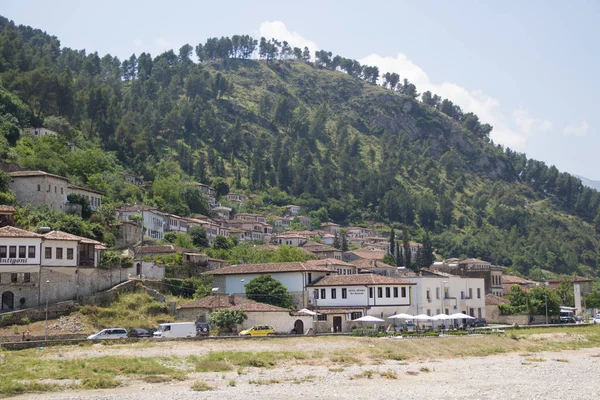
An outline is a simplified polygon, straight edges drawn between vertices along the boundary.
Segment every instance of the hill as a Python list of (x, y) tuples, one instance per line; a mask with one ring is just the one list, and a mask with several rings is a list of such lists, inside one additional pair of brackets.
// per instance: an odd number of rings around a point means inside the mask
[[(256, 195), (244, 210), (276, 213), (284, 204), (297, 203), (318, 223), (330, 220), (344, 224), (362, 224), (373, 220), (397, 227), (407, 226), (411, 239), (420, 240), (428, 233), (439, 254), (445, 257), (479, 257), (537, 278), (543, 268), (558, 272), (597, 276), (600, 239), (599, 192), (584, 186), (578, 178), (496, 144), (489, 139), (491, 127), (447, 100), (428, 92), (419, 95), (413, 84), (394, 74), (380, 77), (376, 67), (362, 66), (354, 61), (321, 50), (314, 55), (273, 40), (254, 40), (250, 37), (212, 38), (194, 47), (187, 45), (154, 57), (144, 52), (122, 61), (112, 56), (61, 47), (57, 38), (30, 27), (20, 26), (0, 18), (0, 111), (0, 155), (24, 168), (39, 169), (67, 176), (73, 181), (107, 193), (106, 202), (118, 203), (143, 201), (179, 215), (207, 211), (200, 195), (188, 182), (197, 181), (213, 185), (219, 194), (240, 190)], [(42, 125), (59, 133), (58, 137), (21, 138), (18, 127)], [(124, 183), (117, 174), (126, 170), (144, 177), (148, 190)], [(69, 153), (67, 143), (74, 144), (79, 150)]]

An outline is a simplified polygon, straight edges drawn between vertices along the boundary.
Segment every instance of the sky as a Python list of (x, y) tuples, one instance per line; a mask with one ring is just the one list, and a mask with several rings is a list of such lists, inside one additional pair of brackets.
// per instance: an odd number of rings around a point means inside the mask
[(478, 115), (481, 121), (493, 125), (492, 139), (498, 143), (571, 173), (600, 181), (600, 169), (596, 168), (595, 159), (600, 143), (599, 80), (596, 76), (600, 69), (600, 2), (582, 0), (570, 2), (552, 0), (504, 1), (428, 1), (380, 0), (372, 3), (352, 0), (336, 1), (211, 1), (121, 1), (105, 0), (101, 2), (3, 0), (0, 14), (20, 24), (29, 25), (57, 36), (63, 46), (117, 56), (122, 59), (145, 51), (156, 55), (168, 49), (178, 49), (186, 42), (194, 46), (208, 38), (241, 34), (286, 40), (293, 46), (321, 49), (379, 67), (380, 73), (395, 72), (415, 84), (419, 92), (429, 90)]

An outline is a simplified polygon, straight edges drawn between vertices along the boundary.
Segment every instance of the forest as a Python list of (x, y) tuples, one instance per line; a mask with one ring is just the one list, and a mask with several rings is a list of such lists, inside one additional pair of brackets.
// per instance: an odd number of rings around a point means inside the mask
[[(103, 209), (88, 220), (82, 233), (99, 237), (111, 221), (111, 206), (140, 201), (179, 215), (208, 212), (205, 199), (189, 182), (200, 182), (214, 186), (220, 196), (232, 191), (255, 195), (242, 210), (276, 214), (284, 204), (298, 204), (314, 221), (367, 226), (374, 222), (400, 230), (405, 227), (411, 240), (422, 241), (427, 234), (438, 257), (477, 257), (508, 268), (515, 273), (538, 279), (544, 270), (562, 274), (598, 275), (600, 236), (600, 193), (583, 185), (578, 178), (491, 141), (492, 126), (452, 102), (430, 92), (418, 93), (418, 87), (402, 77), (323, 50), (313, 53), (274, 39), (238, 35), (204, 40), (156, 55), (141, 53), (122, 60), (107, 54), (61, 47), (59, 39), (44, 32), (0, 17), (0, 168), (7, 170), (16, 166), (67, 176), (72, 182), (105, 192)], [(41, 125), (60, 134), (37, 139), (21, 134), (20, 128)], [(0, 203), (14, 203), (5, 174), (0, 176)], [(32, 226), (49, 217), (32, 209), (20, 222)], [(125, 183), (119, 174), (125, 170), (143, 178), (143, 187)]]

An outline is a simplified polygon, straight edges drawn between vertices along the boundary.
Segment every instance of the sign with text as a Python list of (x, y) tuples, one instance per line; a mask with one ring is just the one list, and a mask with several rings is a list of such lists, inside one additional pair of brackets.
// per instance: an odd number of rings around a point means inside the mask
[(8, 264), (12, 265), (21, 264), (25, 264), (27, 263), (27, 259), (25, 258), (0, 258), (0, 264)]

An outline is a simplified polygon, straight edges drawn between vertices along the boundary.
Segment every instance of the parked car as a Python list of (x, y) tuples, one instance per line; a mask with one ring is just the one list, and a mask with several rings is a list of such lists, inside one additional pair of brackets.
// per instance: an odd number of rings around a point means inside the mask
[(477, 318), (473, 319), (467, 320), (467, 326), (474, 327), (481, 327), (486, 326), (486, 319), (484, 318)]
[(123, 339), (127, 338), (127, 331), (123, 328), (107, 328), (109, 329), (104, 329), (97, 333), (89, 336), (87, 339)]
[(197, 335), (200, 336), (209, 336), (210, 334), (210, 326), (208, 323), (198, 322), (197, 324), (196, 322), (196, 327)]
[(594, 324), (600, 324), (600, 313), (596, 315), (593, 319)]
[(153, 333), (153, 337), (164, 338), (185, 338), (194, 337), (197, 335), (196, 326), (195, 322), (181, 322), (177, 323), (166, 323), (160, 324), (158, 330)]
[(271, 336), (274, 334), (274, 330), (272, 326), (268, 325), (257, 325), (245, 330), (244, 330), (239, 333), (239, 336)]
[(574, 317), (570, 316), (561, 316), (560, 318), (560, 322), (561, 324), (572, 323), (576, 323), (576, 319)]
[(137, 328), (130, 330), (127, 334), (128, 337), (133, 338), (149, 338), (153, 336), (151, 332), (145, 329), (141, 328)]

